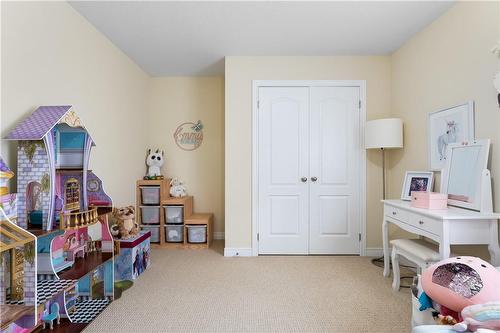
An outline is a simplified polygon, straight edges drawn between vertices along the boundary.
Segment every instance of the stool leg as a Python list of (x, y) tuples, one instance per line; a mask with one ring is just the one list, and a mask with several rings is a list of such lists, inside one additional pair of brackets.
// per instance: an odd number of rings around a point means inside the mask
[(394, 291), (399, 291), (400, 287), (400, 273), (399, 260), (399, 256), (395, 247), (393, 247), (391, 257), (392, 261), (393, 275), (393, 280), (392, 287)]

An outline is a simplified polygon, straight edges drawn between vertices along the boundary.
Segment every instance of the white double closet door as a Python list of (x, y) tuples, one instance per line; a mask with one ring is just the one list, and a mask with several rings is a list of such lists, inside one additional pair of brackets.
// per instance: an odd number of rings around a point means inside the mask
[(360, 193), (359, 189), (360, 161), (360, 87), (321, 86), (319, 87), (258, 87), (258, 94), (258, 232), (258, 242), (259, 254), (360, 254)]

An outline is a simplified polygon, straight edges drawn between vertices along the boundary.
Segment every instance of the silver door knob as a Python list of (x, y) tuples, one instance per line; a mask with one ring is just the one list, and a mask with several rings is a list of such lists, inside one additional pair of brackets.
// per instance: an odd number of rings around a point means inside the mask
[(317, 181), (317, 177), (312, 177), (311, 180), (312, 182), (316, 182)]
[(301, 181), (305, 183), (306, 181), (307, 183), (307, 177), (303, 177), (302, 176)]

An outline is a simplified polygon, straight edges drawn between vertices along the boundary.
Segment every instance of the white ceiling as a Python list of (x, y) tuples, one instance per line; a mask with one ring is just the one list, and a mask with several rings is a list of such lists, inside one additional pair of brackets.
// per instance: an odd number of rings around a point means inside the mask
[(256, 56), (261, 55), (274, 56), (387, 55), (399, 48), (403, 43), (438, 17), (452, 6), (454, 2), (433, 1), (353, 2), (313, 2), (303, 1), (281, 2), (235, 2), (216, 2), (106, 1), (70, 1), (71, 5), (148, 73), (153, 76), (200, 75), (222, 74), (224, 70), (224, 56)]

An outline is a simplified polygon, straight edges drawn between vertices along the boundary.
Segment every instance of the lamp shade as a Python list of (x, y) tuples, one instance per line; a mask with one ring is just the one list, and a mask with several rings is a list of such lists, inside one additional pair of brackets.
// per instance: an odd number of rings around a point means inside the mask
[(366, 122), (365, 129), (365, 149), (379, 149), (383, 148), (387, 149), (392, 148), (403, 148), (403, 123), (401, 119), (395, 118), (388, 118), (386, 119), (379, 119)]

